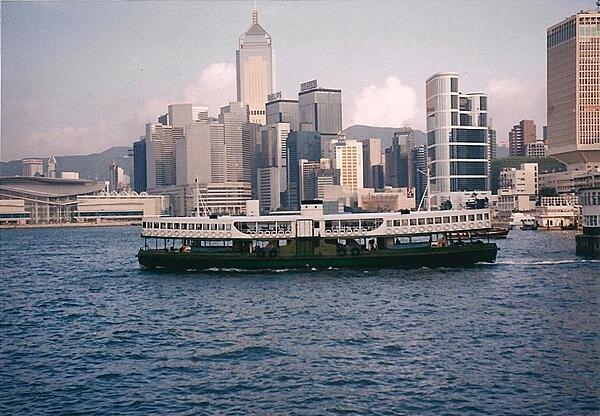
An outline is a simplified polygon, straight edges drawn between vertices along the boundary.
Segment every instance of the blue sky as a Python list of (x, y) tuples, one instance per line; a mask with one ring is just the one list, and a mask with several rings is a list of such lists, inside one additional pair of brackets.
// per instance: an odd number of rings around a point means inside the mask
[[(212, 115), (235, 98), (235, 54), (239, 37), (251, 23), (252, 1), (26, 2), (2, 2), (2, 129), (0, 160), (98, 152), (115, 145), (129, 145), (144, 133), (144, 124), (155, 120), (172, 103), (187, 102), (208, 105)], [(423, 130), (425, 124), (424, 81), (435, 72), (459, 71), (461, 91), (489, 93), (490, 113), (500, 141), (504, 141), (511, 126), (523, 118), (534, 118), (541, 136), (541, 126), (545, 124), (546, 28), (581, 10), (594, 8), (593, 0), (403, 1), (261, 1), (257, 2), (260, 24), (271, 34), (275, 51), (277, 88), (288, 98), (296, 98), (300, 83), (317, 77), (321, 86), (343, 89), (344, 127), (357, 123), (394, 127), (408, 125)]]

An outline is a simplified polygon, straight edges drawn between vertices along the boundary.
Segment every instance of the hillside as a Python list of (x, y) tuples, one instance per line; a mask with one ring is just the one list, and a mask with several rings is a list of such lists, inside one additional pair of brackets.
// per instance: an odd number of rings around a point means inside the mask
[[(110, 166), (113, 161), (119, 166), (122, 167), (127, 175), (132, 176), (133, 164), (133, 159), (128, 156), (129, 148), (124, 146), (118, 146), (105, 150), (104, 152), (85, 155), (61, 156), (56, 156), (58, 171), (72, 171), (79, 172), (80, 179), (90, 179), (98, 181), (109, 181)], [(7, 162), (0, 162), (0, 176), (13, 176), (22, 174), (22, 170), (21, 159)], [(49, 158), (44, 158), (45, 166)]]

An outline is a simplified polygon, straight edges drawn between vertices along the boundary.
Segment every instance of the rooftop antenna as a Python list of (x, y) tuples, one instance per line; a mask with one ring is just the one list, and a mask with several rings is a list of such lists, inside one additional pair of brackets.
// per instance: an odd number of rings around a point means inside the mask
[(252, 14), (252, 18), (253, 24), (258, 24), (257, 7), (256, 0), (254, 2), (254, 8)]
[(596, 5), (597, 7), (599, 13), (600, 11), (600, 0), (598, 0), (596, 1)]

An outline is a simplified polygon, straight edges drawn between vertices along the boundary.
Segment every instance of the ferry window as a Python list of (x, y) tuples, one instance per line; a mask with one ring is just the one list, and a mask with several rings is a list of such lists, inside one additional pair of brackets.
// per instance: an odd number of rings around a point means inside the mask
[(451, 218), (451, 222), (459, 222), (459, 217), (457, 216), (452, 216)]
[(166, 229), (166, 223), (160, 223), (160, 229)]
[(175, 223), (174, 225), (174, 229), (180, 229), (180, 225), (179, 223)]
[(181, 225), (181, 229), (183, 230), (187, 230), (187, 225), (186, 223), (182, 223)]
[(202, 224), (196, 224), (196, 230), (202, 230)]
[(153, 226), (153, 228), (157, 228), (156, 229), (160, 228), (160, 227), (159, 223), (154, 223)]
[(434, 218), (426, 218), (426, 223), (429, 225), (434, 223)]
[(217, 224), (216, 224), (212, 223), (214, 224), (210, 224), (210, 230), (217, 230)]
[[(314, 224), (314, 228), (316, 229), (320, 228), (320, 223), (319, 221), (315, 221)], [(285, 225), (280, 225), (279, 229), (283, 231), (285, 231), (287, 229)]]
[(400, 226), (400, 222), (401, 224), (400, 220), (395, 220), (394, 219), (393, 224), (395, 227)]
[(142, 223), (142, 227), (145, 228), (146, 228), (146, 222), (143, 221)]
[(225, 228), (225, 224), (217, 224), (218, 226), (218, 230), (223, 231)]
[(232, 230), (231, 229), (231, 224), (226, 224), (225, 226), (225, 230), (228, 231)]
[(489, 215), (490, 214), (486, 213), (484, 215), (485, 220), (489, 220)]
[(167, 223), (167, 229), (173, 229), (173, 224), (171, 223)]
[(443, 223), (445, 224), (450, 223), (450, 217), (446, 217), (448, 216), (444, 217), (443, 218)]
[(410, 219), (410, 225), (412, 226), (417, 225), (417, 220), (415, 219)]
[(392, 227), (393, 225), (393, 220), (387, 220), (386, 222), (386, 226), (388, 227)]
[(460, 215), (460, 221), (462, 222), (466, 222), (467, 218), (467, 216), (465, 215)]
[(469, 221), (474, 221), (475, 219), (475, 215), (473, 214), (469, 214)]
[(402, 226), (408, 226), (408, 220), (406, 219), (402, 219)]
[(435, 224), (441, 224), (442, 222), (442, 217), (435, 217)]
[(208, 223), (203, 223), (202, 225), (202, 229), (206, 231), (210, 229), (210, 228)]
[(425, 225), (425, 218), (418, 218), (418, 225)]
[(481, 220), (483, 219), (483, 215), (481, 214), (477, 214), (477, 220)]

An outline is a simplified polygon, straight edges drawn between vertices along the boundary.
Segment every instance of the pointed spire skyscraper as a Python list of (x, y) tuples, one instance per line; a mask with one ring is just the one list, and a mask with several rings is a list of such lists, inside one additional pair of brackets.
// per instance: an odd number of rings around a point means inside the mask
[(252, 11), (252, 25), (239, 37), (239, 48), (236, 52), (237, 86), (237, 100), (249, 106), (249, 122), (266, 124), (266, 116), (265, 105), (268, 95), (273, 93), (273, 61), (271, 41), (271, 37), (258, 23), (257, 10)]

